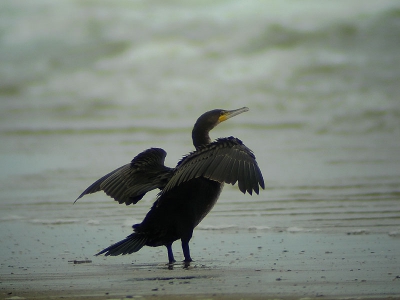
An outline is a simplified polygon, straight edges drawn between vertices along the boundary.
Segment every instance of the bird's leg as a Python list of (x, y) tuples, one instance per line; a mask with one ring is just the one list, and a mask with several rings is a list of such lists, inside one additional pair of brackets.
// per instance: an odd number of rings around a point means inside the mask
[(184, 262), (187, 263), (192, 261), (190, 254), (189, 244), (189, 240), (184, 239), (180, 240), (182, 241), (182, 248), (185, 259)]
[(166, 246), (168, 253), (169, 264), (171, 264), (175, 262), (175, 261), (172, 249), (172, 243), (167, 244)]

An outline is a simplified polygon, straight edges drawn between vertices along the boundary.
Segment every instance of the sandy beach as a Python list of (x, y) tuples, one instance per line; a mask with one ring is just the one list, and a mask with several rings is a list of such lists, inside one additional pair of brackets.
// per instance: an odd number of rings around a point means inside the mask
[[(288, 299), (311, 298), (336, 299), (395, 299), (400, 296), (399, 237), (379, 234), (330, 234), (224, 230), (196, 230), (192, 245), (193, 261), (189, 267), (180, 262), (168, 267), (166, 263), (166, 250), (162, 248), (145, 248), (133, 255), (116, 257), (95, 257), (91, 255), (100, 249), (98, 244), (104, 244), (109, 233), (121, 232), (121, 228), (98, 229), (94, 227), (82, 228), (76, 225), (48, 226), (21, 228), (10, 226), (6, 236), (13, 254), (3, 258), (0, 288), (2, 299), (150, 299), (162, 297), (168, 299), (206, 299)], [(41, 234), (32, 249), (25, 249), (36, 234)], [(174, 248), (177, 258), (183, 257), (177, 242)], [(63, 243), (62, 239), (68, 239), (70, 244)]]

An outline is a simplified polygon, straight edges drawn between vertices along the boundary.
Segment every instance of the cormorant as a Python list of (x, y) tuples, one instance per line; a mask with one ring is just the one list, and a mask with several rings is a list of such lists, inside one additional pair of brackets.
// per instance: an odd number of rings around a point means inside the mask
[(136, 204), (147, 192), (157, 188), (161, 190), (152, 207), (142, 222), (133, 226), (134, 233), (96, 254), (103, 254), (113, 256), (129, 254), (136, 252), (144, 246), (154, 247), (163, 245), (167, 247), (169, 263), (175, 262), (171, 246), (174, 241), (181, 240), (185, 262), (192, 261), (189, 248), (189, 242), (192, 236), (193, 230), (211, 210), (219, 197), (224, 183), (233, 184), (237, 182), (241, 192), (252, 194), (252, 192), (259, 193), (259, 186), (264, 189), (264, 181), (253, 152), (243, 144), (241, 140), (233, 137), (220, 138), (212, 143), (208, 132), (221, 122), (248, 110), (247, 106), (236, 110), (215, 109), (205, 113), (198, 118), (192, 131), (193, 144), (196, 150), (183, 157), (174, 168), (165, 167), (164, 162), (167, 153), (161, 148), (150, 148), (137, 155), (131, 162), (107, 174), (88, 187), (75, 201), (87, 194), (102, 190), (121, 204)]

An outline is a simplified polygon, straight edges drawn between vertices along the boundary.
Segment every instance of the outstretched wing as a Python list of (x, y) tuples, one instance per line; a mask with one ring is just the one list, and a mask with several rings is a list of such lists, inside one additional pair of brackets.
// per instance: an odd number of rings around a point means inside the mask
[(262, 174), (259, 168), (254, 155), (252, 151), (248, 148), (238, 139), (233, 137), (222, 138), (191, 153), (179, 162), (171, 179), (164, 188), (161, 193), (163, 194), (182, 183), (198, 177), (204, 177), (215, 181), (228, 183), (234, 185), (237, 181), (240, 190), (244, 193), (248, 192), (251, 196), (253, 190), (257, 195), (259, 192), (259, 186), (264, 189), (265, 188)]
[(102, 190), (108, 195), (113, 198), (121, 204), (124, 203), (127, 205), (131, 204), (135, 204), (148, 192), (156, 188), (163, 189), (172, 176), (173, 169), (164, 166), (164, 161), (167, 153), (162, 149), (158, 148), (150, 148), (137, 155), (131, 162), (111, 172), (99, 179), (87, 188), (75, 201), (75, 202), (85, 195), (97, 192)]

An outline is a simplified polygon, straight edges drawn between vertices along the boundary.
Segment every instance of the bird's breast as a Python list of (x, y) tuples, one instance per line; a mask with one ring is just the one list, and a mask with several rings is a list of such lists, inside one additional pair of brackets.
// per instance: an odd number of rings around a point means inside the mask
[(190, 187), (190, 195), (187, 200), (188, 202), (187, 208), (189, 213), (193, 215), (195, 222), (194, 226), (197, 226), (203, 219), (211, 210), (213, 208), (219, 197), (223, 187), (223, 183), (220, 183), (215, 181), (200, 177), (189, 181), (187, 183)]

